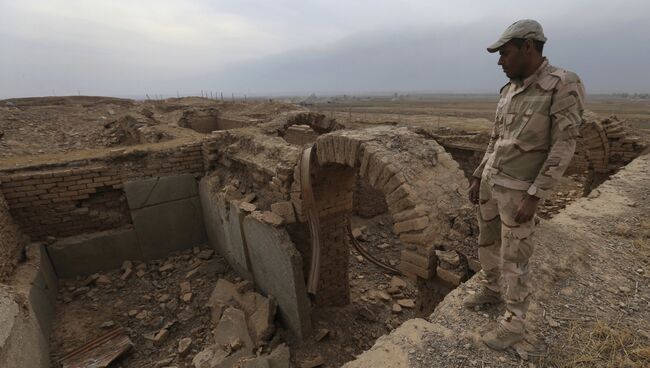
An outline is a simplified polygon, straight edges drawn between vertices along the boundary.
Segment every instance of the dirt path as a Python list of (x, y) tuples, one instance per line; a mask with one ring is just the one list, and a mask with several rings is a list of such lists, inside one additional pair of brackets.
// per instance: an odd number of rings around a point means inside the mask
[[(586, 198), (580, 199), (549, 221), (542, 221), (537, 230), (537, 242), (533, 263), (536, 291), (529, 315), (531, 325), (529, 341), (535, 346), (520, 346), (521, 355), (512, 349), (506, 352), (493, 352), (480, 342), (480, 334), (492, 327), (496, 317), (503, 313), (503, 306), (474, 311), (462, 307), (462, 299), (479, 287), (476, 276), (447, 296), (427, 321), (420, 319), (411, 320), (386, 337), (379, 339), (375, 346), (345, 367), (372, 367), (382, 360), (386, 366), (402, 367), (650, 367), (650, 221), (650, 191), (647, 185), (650, 178), (650, 154), (635, 160)], [(520, 357), (531, 351), (526, 362)]]

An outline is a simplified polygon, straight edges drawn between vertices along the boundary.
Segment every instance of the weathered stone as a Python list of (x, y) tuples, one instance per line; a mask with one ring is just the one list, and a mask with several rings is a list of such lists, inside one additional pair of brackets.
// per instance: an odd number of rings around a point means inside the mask
[(183, 357), (189, 353), (191, 345), (192, 345), (192, 340), (191, 336), (186, 338), (181, 338), (183, 339), (179, 340), (178, 349), (177, 351), (180, 356)]
[(188, 198), (145, 207), (131, 211), (133, 222), (138, 238), (142, 255), (146, 259), (156, 258), (165, 256), (169, 253), (204, 243), (206, 239), (202, 210), (198, 197)]
[(154, 345), (158, 346), (162, 345), (168, 336), (169, 334), (169, 330), (163, 328), (156, 333), (153, 338)]
[(244, 219), (243, 226), (245, 237), (249, 246), (250, 263), (256, 265), (253, 269), (254, 278), (258, 287), (267, 295), (273, 295), (277, 303), (281, 319), (296, 337), (301, 338), (309, 333), (311, 329), (310, 311), (302, 268), (302, 257), (293, 244), (286, 230), (270, 226), (261, 220), (257, 212), (248, 216)]
[(269, 368), (290, 368), (290, 349), (286, 344), (282, 343), (274, 349), (268, 356)]
[(460, 264), (460, 258), (457, 252), (455, 251), (450, 251), (436, 250), (435, 252), (437, 257), (442, 261), (445, 262), (453, 267), (458, 267)]
[(253, 351), (254, 345), (249, 333), (246, 320), (245, 313), (237, 308), (229, 307), (224, 311), (220, 321), (219, 322), (213, 333), (215, 343), (222, 346), (230, 345), (235, 339), (240, 339), (242, 347), (236, 350), (242, 356), (250, 355)]
[(421, 230), (427, 227), (429, 223), (429, 219), (426, 215), (421, 217), (417, 218), (400, 222), (394, 224), (394, 233), (398, 234), (406, 232)]
[(283, 218), (284, 222), (288, 224), (295, 223), (296, 219), (294, 208), (291, 202), (287, 201), (279, 202), (271, 204), (271, 211), (282, 218)]
[(441, 279), (450, 283), (456, 286), (460, 285), (465, 276), (465, 273), (456, 272), (448, 270), (438, 266), (436, 270), (436, 276)]
[(264, 211), (259, 218), (260, 219), (264, 222), (271, 225), (276, 226), (276, 227), (281, 225), (284, 221), (284, 219), (280, 216), (272, 212), (266, 211)]
[(398, 301), (397, 299), (397, 304), (401, 306), (402, 307), (411, 309), (415, 307), (415, 301), (412, 299), (399, 299)]
[(273, 322), (276, 310), (276, 304), (273, 298), (265, 298), (260, 296), (256, 306), (256, 310), (252, 313), (248, 319), (249, 328), (256, 347), (258, 346), (264, 341), (269, 339), (273, 333), (275, 329)]
[(196, 354), (192, 360), (192, 364), (193, 364), (195, 368), (212, 368), (225, 367), (223, 365), (228, 357), (228, 353), (220, 347), (215, 345), (208, 347), (197, 354)]
[(191, 292), (191, 285), (189, 281), (185, 281), (180, 283), (180, 293), (183, 294)]
[(393, 303), (391, 310), (392, 313), (394, 314), (398, 314), (402, 312), (402, 307), (397, 303)]
[(133, 210), (168, 202), (184, 199), (197, 196), (197, 183), (193, 174), (184, 174), (182, 175), (167, 176), (128, 182), (124, 182), (124, 189), (129, 207)]
[(413, 264), (419, 267), (426, 269), (430, 267), (430, 262), (428, 258), (413, 251), (404, 250), (400, 253), (402, 260)]
[(407, 283), (404, 280), (397, 276), (393, 276), (390, 281), (389, 285), (392, 287), (400, 288), (404, 288), (407, 287)]
[(47, 246), (47, 251), (58, 277), (64, 278), (90, 274), (120, 267), (126, 259), (142, 259), (143, 255), (140, 249), (136, 231), (131, 227), (105, 231), (90, 234), (80, 235), (61, 239), (53, 244)]

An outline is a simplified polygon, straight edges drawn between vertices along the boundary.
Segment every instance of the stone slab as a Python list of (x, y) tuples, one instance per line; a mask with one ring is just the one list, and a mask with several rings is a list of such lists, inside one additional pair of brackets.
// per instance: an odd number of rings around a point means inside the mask
[(55, 317), (55, 311), (58, 282), (56, 275), (43, 245), (39, 243), (31, 243), (26, 248), (26, 261), (20, 264), (14, 272), (12, 286), (27, 296), (27, 299), (42, 332), (43, 336), (49, 336), (51, 331), (53, 321)]
[(0, 367), (23, 367), (46, 368), (50, 366), (48, 338), (50, 333), (55, 311), (55, 300), (57, 283), (46, 256), (43, 256), (43, 247), (37, 244), (32, 244), (27, 247), (26, 261), (17, 267), (9, 282), (10, 288), (0, 284)]
[(199, 191), (207, 236), (211, 245), (218, 253), (224, 257), (237, 273), (242, 277), (248, 280), (252, 280), (252, 274), (248, 265), (244, 241), (242, 234), (239, 209), (227, 206), (225, 200), (220, 194), (212, 192), (214, 178), (205, 177), (199, 182)]
[(163, 257), (174, 251), (185, 249), (200, 245), (206, 241), (206, 237), (202, 211), (199, 196), (188, 198), (132, 210), (132, 217), (134, 226), (140, 246), (143, 259), (153, 259)]
[(140, 249), (138, 238), (134, 227), (129, 227), (64, 238), (46, 247), (49, 256), (57, 276), (61, 278), (67, 278), (79, 275), (86, 275), (119, 267), (126, 260), (142, 259), (143, 255)]
[(124, 189), (130, 210), (134, 210), (150, 206), (187, 198), (197, 196), (198, 192), (197, 180), (193, 174), (178, 175), (159, 177), (135, 181), (125, 182)]
[(304, 339), (311, 331), (311, 320), (310, 311), (302, 265), (302, 258), (292, 242), (286, 230), (269, 225), (262, 220), (260, 212), (255, 212), (244, 219), (243, 228), (251, 262), (253, 275), (257, 285), (265, 294), (273, 296), (277, 302), (280, 316), (286, 326), (297, 339)]
[(248, 247), (243, 233), (242, 222), (245, 218), (245, 214), (238, 206), (236, 202), (232, 201), (228, 207), (228, 220), (225, 224), (227, 230), (229, 241), (228, 245), (237, 265), (237, 269), (241, 269), (238, 273), (244, 278), (249, 280), (253, 280), (253, 276), (251, 272), (251, 265), (248, 252)]

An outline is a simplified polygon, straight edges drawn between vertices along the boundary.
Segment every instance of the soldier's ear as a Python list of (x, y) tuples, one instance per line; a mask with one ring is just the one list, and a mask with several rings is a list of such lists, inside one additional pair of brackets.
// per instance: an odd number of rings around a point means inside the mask
[(526, 53), (531, 53), (535, 51), (536, 50), (535, 48), (534, 41), (531, 39), (526, 39), (525, 41)]

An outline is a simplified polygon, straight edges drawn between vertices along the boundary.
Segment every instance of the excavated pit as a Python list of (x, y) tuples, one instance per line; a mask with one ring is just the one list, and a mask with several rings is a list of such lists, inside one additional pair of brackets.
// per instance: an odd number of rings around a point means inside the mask
[[(202, 108), (184, 112), (178, 125), (205, 134), (199, 139), (159, 148), (118, 152), (88, 160), (0, 170), (2, 237), (1, 281), (18, 291), (2, 295), (9, 339), (1, 340), (8, 364), (27, 364), (36, 368), (58, 362), (65, 353), (117, 326), (126, 327), (134, 349), (120, 361), (122, 366), (197, 365), (196, 359), (215, 360), (222, 351), (238, 359), (259, 354), (263, 360), (284, 354), (283, 342), (290, 345), (291, 362), (299, 366), (321, 360), (328, 366), (339, 366), (372, 346), (376, 339), (416, 316), (428, 316), (443, 297), (479, 270), (475, 248), (476, 227), (472, 209), (463, 202), (467, 176), (480, 154), (481, 139), (459, 137), (392, 127), (349, 131), (321, 114), (289, 113), (262, 124), (220, 118), (216, 109)], [(585, 148), (594, 142), (608, 142), (608, 147), (625, 147), (625, 137), (610, 123), (584, 127), (583, 157), (575, 160), (574, 170), (548, 211), (551, 215), (595, 186), (598, 175), (610, 174), (633, 156), (622, 152), (602, 168), (601, 155)], [(238, 299), (255, 291), (274, 300), (277, 310), (266, 321), (272, 331), (260, 341), (240, 345), (234, 340), (215, 348), (215, 329), (243, 314), (244, 330), (257, 309), (240, 302), (217, 309), (210, 296), (219, 279), (238, 285)], [(315, 297), (306, 294), (313, 245), (299, 169), (303, 148), (314, 147), (309, 167), (322, 244), (321, 277)], [(370, 263), (350, 245), (354, 239), (377, 259), (403, 273), (398, 277)], [(11, 337), (34, 341), (24, 352), (11, 345)], [(179, 340), (191, 338), (189, 347), (180, 351)], [(26, 242), (20, 232), (30, 236), (33, 243), (23, 252)], [(13, 305), (24, 307), (25, 312), (14, 312)], [(632, 143), (630, 152), (641, 152)]]

